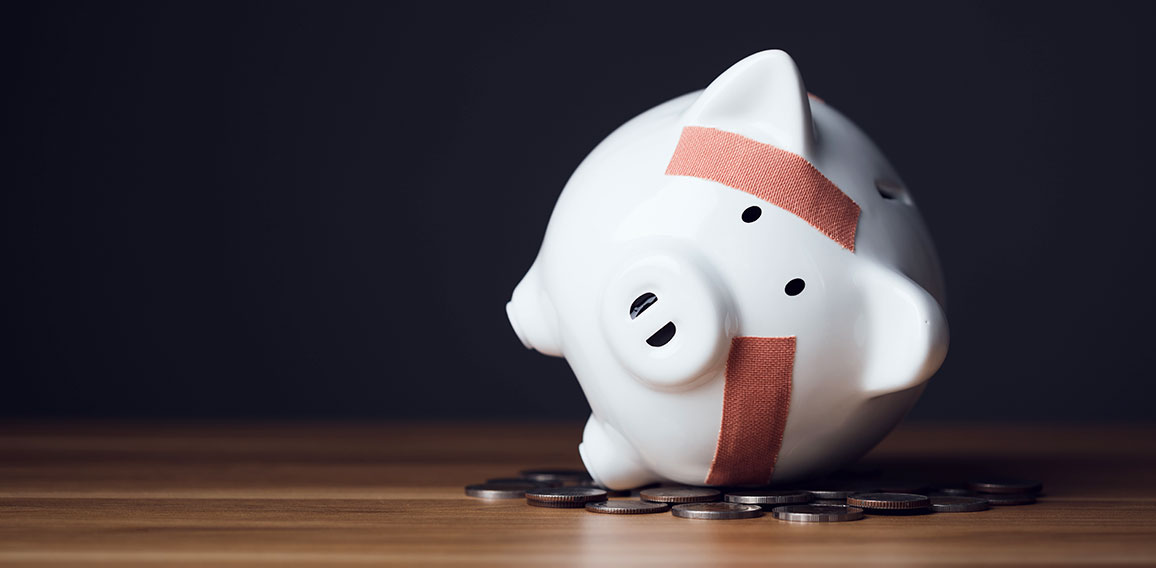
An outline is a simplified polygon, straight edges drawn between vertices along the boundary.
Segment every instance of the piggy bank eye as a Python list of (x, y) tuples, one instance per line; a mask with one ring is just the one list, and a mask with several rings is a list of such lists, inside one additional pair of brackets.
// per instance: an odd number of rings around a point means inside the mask
[(751, 223), (757, 220), (761, 215), (761, 209), (757, 206), (751, 206), (744, 210), (742, 214), (742, 220), (747, 223)]
[(796, 278), (788, 282), (785, 287), (785, 293), (790, 296), (795, 296), (801, 293), (805, 287), (805, 283), (802, 279)]

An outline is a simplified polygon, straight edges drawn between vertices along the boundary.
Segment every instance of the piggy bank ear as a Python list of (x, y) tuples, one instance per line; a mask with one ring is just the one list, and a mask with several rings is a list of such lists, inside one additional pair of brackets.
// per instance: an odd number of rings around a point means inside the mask
[(937, 300), (919, 285), (905, 276), (888, 268), (873, 265), (864, 269), (860, 275), (866, 310), (866, 364), (863, 379), (864, 390), (873, 397), (921, 385), (938, 370), (946, 355), (948, 343), (948, 329), (945, 315)]
[(806, 157), (813, 151), (815, 137), (808, 96), (799, 71), (790, 56), (779, 50), (769, 50), (754, 54), (738, 62), (713, 81), (682, 118), (685, 125), (707, 126), (737, 133)]

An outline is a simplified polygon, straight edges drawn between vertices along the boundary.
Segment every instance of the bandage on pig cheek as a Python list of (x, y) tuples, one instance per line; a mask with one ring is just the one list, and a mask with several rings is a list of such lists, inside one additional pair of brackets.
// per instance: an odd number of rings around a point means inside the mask
[(709, 485), (762, 485), (770, 481), (779, 452), (790, 406), (793, 370), (796, 348), (796, 337), (753, 337), (742, 336), (732, 338), (726, 365), (722, 420), (714, 456), (705, 482)]
[(857, 225), (861, 208), (802, 156), (734, 133), (706, 127), (688, 126), (683, 129), (679, 142), (666, 170), (666, 175), (687, 176), (710, 180), (751, 194), (800, 218), (846, 249), (854, 252)]

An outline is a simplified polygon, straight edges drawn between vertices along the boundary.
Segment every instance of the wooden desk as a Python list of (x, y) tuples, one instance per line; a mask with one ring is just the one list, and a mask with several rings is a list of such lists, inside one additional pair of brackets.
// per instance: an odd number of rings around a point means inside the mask
[(625, 517), (529, 507), (519, 500), (488, 502), (463, 497), (463, 485), (537, 466), (576, 466), (581, 425), (376, 424), (6, 424), (0, 426), (0, 565), (101, 564), (272, 564), (611, 565), (635, 564), (704, 566), (751, 564), (1061, 564), (1156, 563), (1156, 427), (903, 426), (868, 458), (869, 466), (935, 477), (966, 477), (981, 470), (1045, 480), (1046, 497), (1038, 505), (919, 517), (873, 517), (852, 523), (796, 524), (765, 518), (735, 521), (690, 521), (667, 514)]

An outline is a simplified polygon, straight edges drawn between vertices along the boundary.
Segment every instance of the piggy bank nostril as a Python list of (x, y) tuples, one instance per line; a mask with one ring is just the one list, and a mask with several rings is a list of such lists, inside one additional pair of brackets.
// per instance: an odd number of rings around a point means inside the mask
[(653, 347), (661, 347), (669, 343), (676, 333), (676, 328), (672, 321), (668, 323), (648, 338), (646, 342)]
[(630, 308), (630, 316), (632, 320), (634, 319), (657, 301), (657, 296), (650, 292), (646, 292), (635, 299)]

